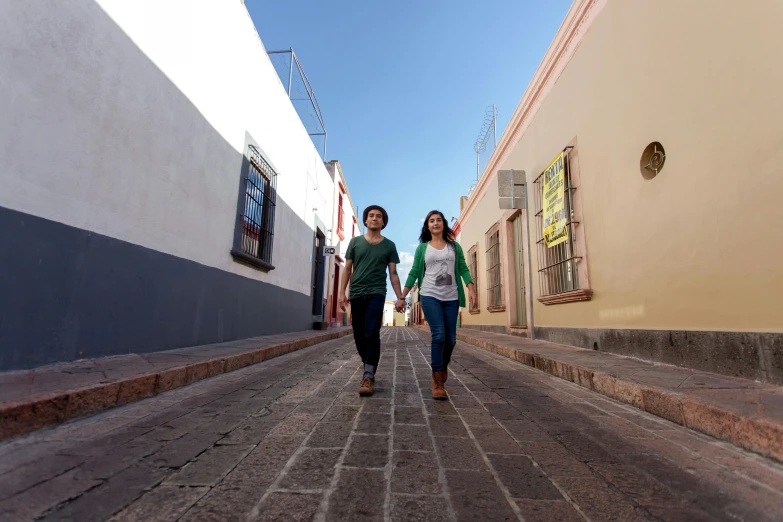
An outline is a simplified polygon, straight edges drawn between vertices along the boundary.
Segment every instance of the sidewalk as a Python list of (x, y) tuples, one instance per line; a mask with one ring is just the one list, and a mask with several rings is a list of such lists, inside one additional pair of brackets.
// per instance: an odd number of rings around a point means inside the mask
[(325, 331), (302, 331), (157, 352), (106, 357), (49, 365), (32, 369), (0, 373), (0, 440), (28, 433), (47, 426), (60, 423), (152, 396), (326, 341), (342, 337), (353, 332), (351, 327), (341, 327)]
[(783, 387), (711, 373), (701, 372), (669, 365), (653, 363), (622, 356), (522, 338), (514, 336), (461, 328), (457, 332), (457, 339), (514, 360), (681, 425), (731, 443), (737, 446), (783, 462)]

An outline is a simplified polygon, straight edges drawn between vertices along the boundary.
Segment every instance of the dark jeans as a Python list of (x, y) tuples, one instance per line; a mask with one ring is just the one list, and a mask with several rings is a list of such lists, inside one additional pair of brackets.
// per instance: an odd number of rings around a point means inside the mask
[(427, 296), (421, 296), (421, 305), (431, 332), (431, 366), (433, 372), (441, 372), (447, 370), (456, 341), (456, 328), (459, 309), (459, 301), (441, 301), (435, 298)]
[(377, 368), (380, 357), (380, 330), (382, 323), (385, 300), (385, 295), (368, 295), (351, 298), (351, 308), (353, 332), (357, 350), (363, 362)]

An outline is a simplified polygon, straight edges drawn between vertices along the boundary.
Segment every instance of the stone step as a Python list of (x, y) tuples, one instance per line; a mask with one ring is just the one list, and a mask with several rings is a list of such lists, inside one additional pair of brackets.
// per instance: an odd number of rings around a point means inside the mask
[(325, 331), (307, 331), (258, 337), (235, 341), (156, 352), (78, 360), (70, 363), (61, 363), (28, 370), (4, 372), (0, 373), (0, 440), (25, 434), (49, 426), (149, 397), (311, 346), (315, 344), (345, 336), (352, 332), (352, 327), (342, 327)]

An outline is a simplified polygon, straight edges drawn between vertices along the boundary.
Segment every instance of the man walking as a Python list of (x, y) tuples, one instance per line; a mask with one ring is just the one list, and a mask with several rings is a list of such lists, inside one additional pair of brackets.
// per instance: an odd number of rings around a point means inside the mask
[[(388, 215), (382, 207), (372, 204), (364, 210), (363, 219), (367, 232), (362, 236), (355, 237), (350, 240), (346, 255), (346, 263), (339, 296), (340, 306), (343, 311), (350, 301), (353, 323), (353, 331), (357, 350), (364, 365), (364, 372), (359, 391), (362, 396), (371, 396), (374, 390), (375, 375), (380, 357), (380, 335), (386, 292), (386, 270), (388, 269), (393, 288), (398, 300), (395, 307), (398, 311), (406, 305), (401, 296), (400, 280), (396, 270), (399, 259), (395, 244), (381, 235), (381, 231), (388, 223)], [(350, 298), (346, 294), (346, 288), (350, 280)]]

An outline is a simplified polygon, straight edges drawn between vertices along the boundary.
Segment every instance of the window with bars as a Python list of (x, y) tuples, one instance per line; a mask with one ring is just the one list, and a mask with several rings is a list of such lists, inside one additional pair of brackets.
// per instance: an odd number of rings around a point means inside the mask
[(469, 271), (475, 287), (477, 298), (473, 305), (469, 305), (469, 313), (479, 313), (480, 307), (478, 299), (479, 291), (479, 280), (477, 271), (478, 269), (478, 246), (477, 244), (469, 249), (468, 254)]
[(238, 232), (234, 248), (231, 253), (235, 258), (265, 270), (275, 269), (272, 263), (276, 201), (276, 182), (277, 174), (255, 145), (249, 144), (247, 150), (242, 181), (243, 189), (240, 199), (238, 221)]
[(586, 272), (580, 272), (579, 264), (585, 254), (579, 250), (584, 248), (583, 232), (575, 210), (575, 195), (577, 188), (574, 182), (574, 174), (571, 170), (575, 147), (570, 145), (563, 150), (563, 216), (565, 220), (566, 239), (558, 244), (548, 245), (544, 235), (544, 200), (545, 172), (538, 176), (534, 182), (534, 192), (539, 289), (539, 300), (545, 304), (589, 299), (592, 293), (587, 282), (579, 280), (586, 277)]
[(490, 311), (494, 307), (501, 307), (503, 304), (503, 298), (501, 272), (500, 240), (499, 226), (495, 225), (487, 235), (486, 239), (487, 289), (487, 295), (488, 299), (487, 306)]

